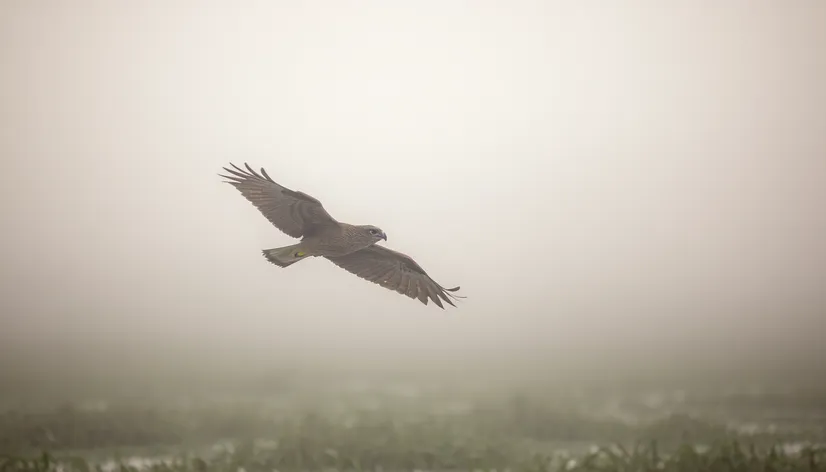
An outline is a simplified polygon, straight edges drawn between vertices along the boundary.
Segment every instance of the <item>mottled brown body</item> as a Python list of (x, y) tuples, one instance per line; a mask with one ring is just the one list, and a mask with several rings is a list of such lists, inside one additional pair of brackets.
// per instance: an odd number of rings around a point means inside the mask
[(306, 248), (305, 252), (309, 255), (316, 256), (337, 257), (346, 255), (368, 247), (376, 243), (376, 239), (368, 232), (363, 229), (356, 226), (344, 223), (339, 223), (338, 225), (318, 234), (315, 234), (302, 238), (301, 248)]

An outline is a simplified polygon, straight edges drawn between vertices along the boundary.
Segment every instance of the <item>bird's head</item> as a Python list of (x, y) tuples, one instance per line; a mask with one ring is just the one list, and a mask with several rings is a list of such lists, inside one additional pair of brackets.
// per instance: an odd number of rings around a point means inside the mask
[(364, 225), (360, 227), (365, 233), (374, 243), (380, 240), (387, 240), (387, 237), (384, 231), (377, 227), (372, 225)]

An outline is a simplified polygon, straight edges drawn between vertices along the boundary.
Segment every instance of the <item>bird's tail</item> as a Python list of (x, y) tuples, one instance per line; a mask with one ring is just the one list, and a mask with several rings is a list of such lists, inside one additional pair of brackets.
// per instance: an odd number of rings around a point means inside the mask
[(301, 250), (300, 243), (293, 245), (282, 247), (263, 250), (262, 252), (265, 258), (270, 262), (280, 267), (285, 268), (309, 256), (310, 255)]

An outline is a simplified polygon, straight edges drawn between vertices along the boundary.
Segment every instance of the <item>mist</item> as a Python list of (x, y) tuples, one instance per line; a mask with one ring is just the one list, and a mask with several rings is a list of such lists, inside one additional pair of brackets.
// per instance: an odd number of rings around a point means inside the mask
[[(270, 372), (423, 372), (480, 376), (688, 369), (822, 370), (826, 321), (826, 173), (826, 6), (821, 2), (650, 3), (498, 2), (103, 2), (85, 1), (5, 2), (0, 7), (0, 153), (3, 157), (0, 334), (1, 372), (18, 386), (45, 376), (127, 378), (204, 376), (224, 380)], [(281, 269), (265, 261), (260, 250), (294, 243), (218, 176), (224, 166), (246, 162), (287, 187), (313, 195), (340, 222), (378, 225), (388, 233), (387, 247), (409, 254), (444, 287), (459, 285), (466, 299), (444, 311), (366, 282), (318, 257)]]

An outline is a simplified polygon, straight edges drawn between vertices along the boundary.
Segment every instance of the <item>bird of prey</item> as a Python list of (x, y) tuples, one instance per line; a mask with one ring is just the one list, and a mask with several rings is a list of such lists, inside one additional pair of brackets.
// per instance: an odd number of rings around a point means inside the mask
[(291, 190), (273, 181), (262, 167), (259, 174), (245, 163), (246, 171), (231, 163), (232, 168), (222, 168), (231, 175), (217, 174), (226, 179), (278, 229), (291, 237), (301, 238), (299, 243), (283, 247), (262, 250), (263, 255), (269, 262), (284, 268), (309, 257), (324, 257), (336, 265), (357, 276), (427, 305), (430, 300), (444, 310), (443, 301), (455, 307), (453, 300), (464, 297), (454, 294), (461, 287), (445, 288), (433, 280), (418, 263), (409, 256), (376, 244), (380, 240), (387, 240), (386, 233), (374, 225), (353, 225), (337, 221), (324, 208), (319, 200), (303, 192)]

